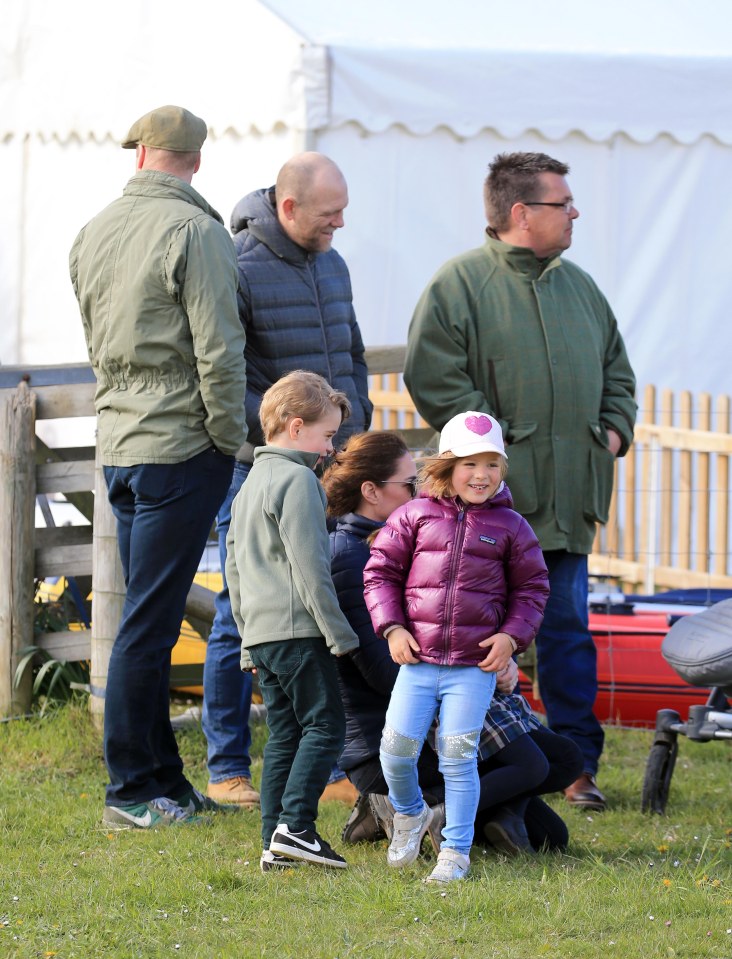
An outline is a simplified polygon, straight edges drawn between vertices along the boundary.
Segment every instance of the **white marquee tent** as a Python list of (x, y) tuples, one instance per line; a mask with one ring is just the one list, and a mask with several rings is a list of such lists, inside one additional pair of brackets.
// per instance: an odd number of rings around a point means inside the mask
[(351, 267), (357, 311), (367, 345), (404, 342), (413, 304), (433, 272), (446, 258), (483, 242), (482, 182), (488, 161), (499, 151), (539, 149), (571, 163), (570, 182), (581, 214), (570, 256), (595, 277), (615, 309), (641, 384), (732, 393), (728, 371), (732, 352), (732, 273), (727, 264), (727, 219), (732, 207), (732, 7), (727, 0), (617, 0), (613, 5), (566, 0), (550, 6), (536, 0), (512, 4), (491, 0), (213, 0), (204, 4), (183, 0), (5, 0), (0, 45), (0, 201), (4, 215), (0, 244), (0, 362), (29, 364), (81, 361), (87, 357), (67, 272), (67, 252), (79, 227), (118, 193), (132, 172), (132, 155), (117, 146), (133, 119), (160, 103), (181, 103), (206, 119), (211, 130), (195, 185), (225, 217), (244, 192), (273, 183), (280, 163), (302, 148), (318, 149), (336, 159), (348, 178), (351, 200), (344, 229), (335, 242)]

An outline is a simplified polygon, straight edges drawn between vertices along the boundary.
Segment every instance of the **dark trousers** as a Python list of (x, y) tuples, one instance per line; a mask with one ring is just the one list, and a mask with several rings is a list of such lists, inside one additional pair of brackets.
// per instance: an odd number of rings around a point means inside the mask
[(548, 724), (552, 730), (573, 740), (582, 751), (585, 771), (595, 775), (604, 742), (604, 732), (593, 711), (598, 686), (597, 677), (596, 650), (588, 625), (588, 581), (587, 556), (559, 550), (544, 551), (549, 577), (550, 593), (542, 625), (536, 638), (538, 676), (541, 699), (546, 711)]
[(248, 652), (256, 667), (262, 697), (267, 710), (268, 741), (264, 750), (262, 780), (260, 792), (263, 845), (267, 849), (276, 826), (284, 822), (291, 831), (314, 830), (320, 797), (345, 742), (345, 718), (338, 685), (335, 661), (322, 637), (262, 643), (249, 648)]
[(481, 787), (481, 793), (476, 821), (475, 838), (480, 841), (484, 824), (493, 818), (496, 806), (505, 805), (524, 817), (530, 841), (535, 849), (565, 849), (568, 841), (568, 833), (564, 820), (537, 797), (565, 789), (582, 773), (583, 758), (579, 747), (570, 739), (543, 727), (518, 738), (478, 765)]
[(211, 448), (179, 464), (152, 464), (104, 468), (110, 503), (117, 521), (119, 549), (127, 590), (120, 626), (110, 658), (105, 702), (104, 751), (110, 782), (105, 795), (108, 805), (129, 806), (163, 796), (175, 798), (189, 788), (169, 717), (169, 681), (172, 649), (178, 638), (186, 600), (214, 518), (230, 483), (234, 459)]
[[(563, 820), (539, 796), (564, 789), (580, 775), (583, 763), (581, 751), (571, 740), (542, 727), (518, 738), (488, 759), (478, 763), (481, 791), (475, 826), (475, 842), (483, 840), (482, 826), (493, 817), (496, 806), (503, 804), (514, 807), (524, 818), (530, 841), (535, 849), (565, 849), (568, 842), (568, 830)], [(444, 786), (434, 751), (426, 744), (418, 761), (419, 782), (425, 799), (430, 806), (444, 800)], [(388, 791), (377, 755), (347, 771), (348, 776), (361, 794), (373, 793), (386, 795)]]
[[(428, 743), (425, 743), (418, 759), (417, 768), (419, 785), (426, 803), (431, 806), (444, 802), (445, 796), (444, 780), (439, 768), (437, 755)], [(378, 755), (377, 755), (347, 770), (347, 775), (349, 779), (362, 795), (374, 794), (387, 796), (388, 788)]]

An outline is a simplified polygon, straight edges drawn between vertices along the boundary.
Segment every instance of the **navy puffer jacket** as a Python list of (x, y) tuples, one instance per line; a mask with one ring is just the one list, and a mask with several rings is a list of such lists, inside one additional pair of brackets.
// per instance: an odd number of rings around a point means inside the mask
[(232, 212), (231, 225), (238, 261), (240, 285), (239, 310), (246, 334), (245, 356), (247, 373), (246, 412), (250, 443), (254, 446), (265, 444), (258, 417), (262, 394), (282, 376), (296, 369), (304, 369), (320, 374), (335, 388), (344, 392), (352, 405), (352, 414), (336, 436), (339, 443), (351, 434), (369, 429), (372, 407), (368, 397), (367, 370), (362, 339), (353, 309), (350, 276), (345, 262), (335, 250), (319, 253), (310, 253), (292, 241), (279, 225), (274, 200), (274, 189), (254, 191), (242, 199)]
[(353, 513), (339, 518), (335, 530), (330, 535), (332, 577), (341, 609), (359, 638), (359, 647), (347, 654), (336, 659), (339, 685), (342, 695), (346, 719), (345, 747), (339, 759), (339, 766), (346, 771), (378, 755), (380, 741), (391, 693), (399, 668), (391, 659), (388, 644), (375, 635), (363, 596), (363, 572), (370, 555), (367, 537), (382, 524)]
[(394, 511), (376, 537), (364, 573), (365, 599), (376, 634), (381, 635), (393, 623), (407, 628), (420, 645), (419, 660), (440, 665), (477, 665), (488, 653), (477, 643), (501, 631), (515, 639), (519, 653), (529, 646), (539, 629), (549, 592), (547, 570), (538, 541), (526, 520), (513, 510), (510, 492), (504, 484), (497, 494), (481, 506), (464, 505), (459, 498), (435, 499), (424, 494)]

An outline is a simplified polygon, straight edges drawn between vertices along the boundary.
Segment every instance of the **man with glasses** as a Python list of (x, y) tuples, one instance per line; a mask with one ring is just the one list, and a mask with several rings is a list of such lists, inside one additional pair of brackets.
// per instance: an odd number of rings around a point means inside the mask
[(450, 261), (441, 268), (423, 293), (410, 325), (404, 379), (419, 412), (437, 431), (453, 416), (467, 409), (487, 411), (499, 421), (508, 445), (510, 487), (516, 509), (526, 517), (540, 540), (549, 572), (551, 593), (536, 644), (540, 693), (551, 729), (576, 741), (584, 757), (584, 774), (564, 792), (570, 804), (600, 811), (607, 804), (595, 781), (604, 733), (592, 711), (597, 689), (596, 652), (588, 627), (588, 562), (597, 523), (607, 522), (615, 457), (625, 455), (632, 441), (636, 409), (635, 380), (615, 318), (604, 296), (587, 274), (560, 255), (571, 246), (573, 225), (579, 215), (567, 182), (568, 165), (541, 153), (499, 154), (490, 165), (483, 192), (488, 225), (485, 244)]

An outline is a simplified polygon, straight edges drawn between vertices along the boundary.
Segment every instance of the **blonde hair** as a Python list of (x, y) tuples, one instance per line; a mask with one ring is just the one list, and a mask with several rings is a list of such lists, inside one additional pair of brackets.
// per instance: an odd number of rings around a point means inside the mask
[[(461, 460), (470, 459), (470, 456), (457, 457), (451, 451), (446, 451), (439, 456), (428, 460), (422, 469), (421, 476), (423, 487), (433, 498), (448, 498), (454, 496), (455, 492), (452, 483), (452, 477), (455, 467)], [(500, 455), (501, 479), (505, 479), (508, 471), (508, 464), (505, 458)]]
[(351, 410), (350, 402), (344, 393), (333, 388), (323, 377), (309, 371), (295, 370), (279, 379), (265, 392), (260, 407), (259, 416), (266, 443), (270, 441), (286, 428), (287, 422), (297, 416), (307, 424), (318, 422), (333, 406), (341, 411), (341, 423), (350, 416)]

